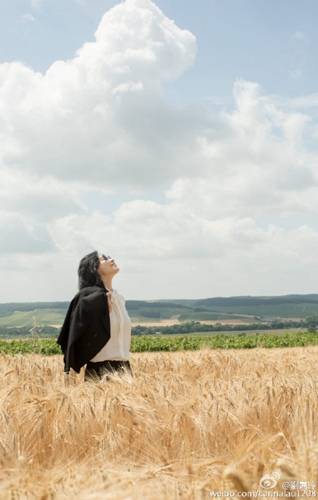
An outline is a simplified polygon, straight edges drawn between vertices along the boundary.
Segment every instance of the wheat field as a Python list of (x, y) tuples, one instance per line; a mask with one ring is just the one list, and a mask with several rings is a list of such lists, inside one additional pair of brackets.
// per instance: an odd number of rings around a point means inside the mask
[(0, 499), (33, 498), (47, 500), (52, 498), (85, 500), (102, 499), (211, 499), (213, 491), (231, 491), (235, 498), (240, 498), (249, 491), (258, 490), (261, 477), (275, 473), (279, 480), (276, 487), (286, 480), (318, 481), (318, 439), (317, 366), (318, 346), (299, 348), (235, 350), (203, 350), (191, 352), (155, 353), (133, 353), (131, 363), (134, 377), (113, 375), (108, 381), (83, 382), (83, 371), (78, 375), (73, 372), (70, 385), (65, 387), (62, 356), (18, 355), (0, 355), (0, 390), (1, 394), (0, 423)]

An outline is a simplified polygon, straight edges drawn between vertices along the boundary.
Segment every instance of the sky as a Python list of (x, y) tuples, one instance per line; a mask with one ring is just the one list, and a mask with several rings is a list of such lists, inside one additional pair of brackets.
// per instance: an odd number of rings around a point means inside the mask
[(0, 302), (69, 301), (78, 290), (77, 270), (80, 258), (94, 250), (113, 256), (120, 269), (112, 284), (128, 299), (149, 300), (244, 295), (278, 295), (292, 293), (317, 293), (318, 274), (318, 146), (318, 68), (316, 61), (318, 3), (314, 0), (235, 0), (201, 0), (197, 2), (169, 0), (12, 0), (1, 7), (0, 26), (0, 271), (1, 279)]

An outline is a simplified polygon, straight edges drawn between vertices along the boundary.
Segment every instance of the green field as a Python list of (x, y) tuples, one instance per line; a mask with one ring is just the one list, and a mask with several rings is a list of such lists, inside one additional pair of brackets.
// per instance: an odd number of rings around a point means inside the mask
[[(318, 345), (318, 333), (312, 333), (300, 331), (296, 332), (283, 332), (278, 335), (275, 333), (252, 333), (247, 334), (243, 332), (234, 334), (192, 335), (182, 335), (174, 336), (168, 335), (136, 336), (132, 338), (131, 348), (131, 352), (175, 351), (188, 350), (196, 350), (205, 347), (224, 349), (235, 348), (233, 349), (263, 347), (267, 348), (284, 347), (292, 347), (312, 345)], [(0, 340), (0, 352), (10, 354), (39, 353), (45, 355), (62, 354), (59, 346), (54, 339), (39, 339), (38, 338), (23, 340)]]
[(48, 309), (38, 309), (27, 311), (22, 311), (16, 310), (8, 315), (0, 316), (0, 326), (21, 327), (29, 327), (31, 328), (34, 324), (35, 321), (37, 325), (46, 326), (53, 324), (62, 324), (66, 315), (58, 309)]
[(221, 332), (213, 331), (201, 332), (203, 331), (193, 332), (187, 334), (181, 333), (161, 334), (156, 334), (156, 337), (163, 336), (174, 337), (187, 336), (185, 337), (194, 336), (204, 336), (227, 335), (243, 335), (250, 336), (262, 334), (263, 335), (283, 335), (287, 333), (291, 333), (304, 332), (303, 328), (284, 328), (286, 329), (257, 330), (257, 329), (250, 331), (235, 331), (235, 332), (228, 330), (222, 330)]

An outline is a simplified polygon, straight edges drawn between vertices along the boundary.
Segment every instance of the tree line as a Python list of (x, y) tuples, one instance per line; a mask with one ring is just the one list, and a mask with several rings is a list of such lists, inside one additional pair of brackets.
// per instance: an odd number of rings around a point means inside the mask
[[(225, 331), (236, 332), (259, 330), (268, 330), (294, 328), (301, 328), (306, 329), (310, 332), (316, 332), (318, 327), (318, 315), (314, 315), (301, 320), (275, 320), (264, 323), (232, 324), (221, 324), (223, 323), (206, 324), (199, 321), (189, 321), (168, 326), (157, 326), (137, 325), (132, 327), (132, 335), (133, 335), (180, 334), (211, 332), (220, 332)], [(0, 337), (5, 338), (30, 337), (34, 336), (43, 337), (50, 337), (59, 336), (60, 328), (48, 326), (18, 327), (0, 326)]]

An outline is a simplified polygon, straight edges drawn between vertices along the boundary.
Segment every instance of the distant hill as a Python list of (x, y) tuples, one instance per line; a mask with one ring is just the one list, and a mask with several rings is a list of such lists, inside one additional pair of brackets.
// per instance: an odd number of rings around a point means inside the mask
[[(132, 300), (126, 300), (126, 306), (129, 314), (133, 321), (144, 322), (148, 320), (175, 319), (176, 322), (193, 320), (197, 321), (231, 319), (241, 319), (245, 322), (255, 322), (255, 320), (269, 320), (279, 318), (303, 318), (313, 315), (318, 315), (318, 294), (293, 294), (280, 296), (244, 296), (222, 297), (199, 299), (162, 299), (154, 301)], [(33, 302), (29, 303), (0, 303), (0, 326), (21, 327), (32, 327), (36, 321), (37, 325), (54, 325), (58, 327), (63, 323), (69, 302)]]
[[(207, 309), (210, 311), (227, 314), (251, 315), (266, 318), (304, 318), (310, 315), (318, 314), (318, 294), (290, 294), (279, 296), (244, 296), (220, 297), (190, 300), (188, 299), (177, 299), (173, 301), (177, 305), (185, 305), (194, 307)], [(164, 303), (165, 299), (158, 301)]]

